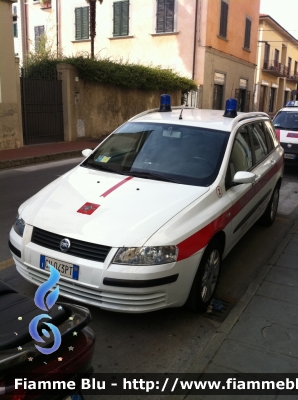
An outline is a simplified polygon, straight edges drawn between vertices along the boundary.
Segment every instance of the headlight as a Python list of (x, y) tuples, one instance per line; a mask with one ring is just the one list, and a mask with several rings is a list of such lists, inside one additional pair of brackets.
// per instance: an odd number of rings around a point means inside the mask
[(25, 225), (25, 221), (21, 218), (20, 219), (19, 213), (16, 218), (16, 220), (13, 226), (14, 229), (16, 233), (22, 237), (24, 232)]
[(177, 261), (178, 249), (176, 246), (154, 246), (150, 247), (146, 246), (146, 247), (129, 247), (120, 248), (113, 259), (113, 263), (117, 264), (140, 265), (153, 265), (169, 263)]

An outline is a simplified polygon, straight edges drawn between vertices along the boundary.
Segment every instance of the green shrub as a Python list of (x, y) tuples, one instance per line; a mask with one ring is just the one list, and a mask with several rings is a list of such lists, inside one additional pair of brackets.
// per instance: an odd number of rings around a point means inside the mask
[(67, 57), (63, 56), (57, 57), (50, 56), (42, 57), (33, 54), (28, 57), (24, 66), (23, 75), (27, 77), (38, 78), (47, 78), (51, 79), (56, 73), (56, 68), (57, 64), (62, 62), (71, 64), (77, 67), (80, 78), (87, 82), (98, 83), (102, 83), (134, 89), (151, 90), (166, 90), (170, 91), (181, 90), (185, 91), (190, 90), (194, 90), (198, 87), (193, 80), (182, 76), (169, 70), (164, 70), (159, 67), (148, 66), (120, 61), (114, 61), (108, 58), (104, 59), (94, 59), (85, 56), (71, 57)]

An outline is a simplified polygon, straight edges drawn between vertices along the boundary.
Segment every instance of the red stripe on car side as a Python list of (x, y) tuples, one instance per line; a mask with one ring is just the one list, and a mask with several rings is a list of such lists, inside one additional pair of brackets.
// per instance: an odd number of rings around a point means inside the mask
[[(178, 249), (179, 249), (177, 261), (179, 261), (189, 257), (205, 247), (216, 233), (224, 229), (232, 220), (250, 201), (280, 169), (283, 165), (284, 161), (282, 157), (266, 174), (263, 178), (256, 183), (253, 187), (233, 205), (227, 210), (203, 228), (186, 239), (177, 245)], [(230, 214), (229, 218), (226, 216)]]
[(105, 197), (107, 196), (115, 190), (133, 178), (134, 177), (130, 176), (126, 178), (118, 183), (102, 194), (100, 197)]

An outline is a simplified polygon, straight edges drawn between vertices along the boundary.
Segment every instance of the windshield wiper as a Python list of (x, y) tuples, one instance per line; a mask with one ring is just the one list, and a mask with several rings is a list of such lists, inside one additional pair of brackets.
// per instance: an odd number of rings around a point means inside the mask
[(90, 163), (83, 163), (82, 165), (86, 167), (91, 168), (97, 169), (110, 172), (119, 174), (123, 175), (127, 175), (127, 174), (123, 172), (112, 168), (106, 165), (94, 163), (88, 162)]
[(161, 175), (149, 172), (145, 172), (131, 171), (127, 174), (129, 175), (143, 178), (159, 180), (169, 182), (178, 183), (180, 183), (170, 178), (165, 177)]

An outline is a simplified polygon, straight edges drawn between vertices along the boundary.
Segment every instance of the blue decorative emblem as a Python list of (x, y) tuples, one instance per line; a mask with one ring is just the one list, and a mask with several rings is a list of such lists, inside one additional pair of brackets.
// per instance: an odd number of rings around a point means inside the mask
[[(56, 285), (60, 278), (60, 273), (51, 265), (49, 265), (50, 273), (49, 279), (45, 282), (37, 289), (34, 300), (37, 307), (47, 312), (55, 303), (59, 295), (59, 285), (51, 292), (45, 297), (47, 292)], [(54, 336), (54, 345), (50, 348), (45, 348), (35, 345), (35, 346), (41, 353), (46, 354), (51, 354), (59, 348), (61, 344), (61, 336), (58, 328), (54, 325), (48, 322), (42, 322), (50, 328)], [(31, 336), (36, 342), (46, 343), (40, 336), (37, 330), (37, 327), (40, 320), (44, 318), (49, 319), (53, 319), (47, 314), (40, 314), (32, 319), (29, 325), (29, 331)], [(50, 338), (50, 333), (46, 329), (42, 329), (42, 333), (45, 337)]]
[(61, 251), (66, 252), (68, 251), (71, 245), (71, 243), (69, 239), (65, 238), (61, 240), (60, 243), (60, 247)]

